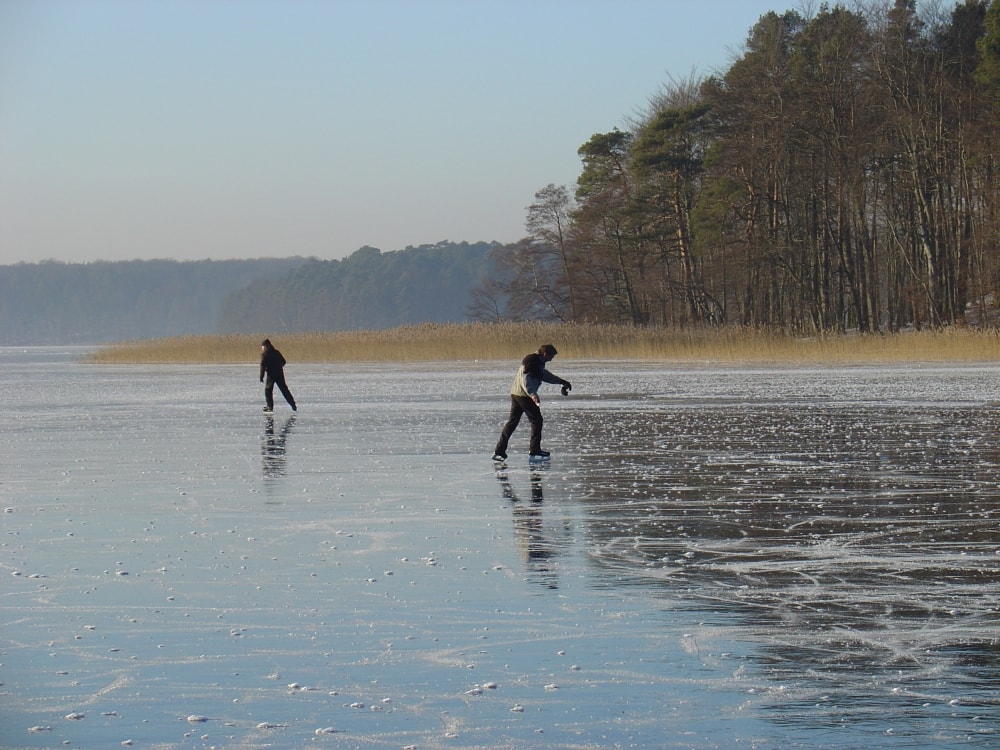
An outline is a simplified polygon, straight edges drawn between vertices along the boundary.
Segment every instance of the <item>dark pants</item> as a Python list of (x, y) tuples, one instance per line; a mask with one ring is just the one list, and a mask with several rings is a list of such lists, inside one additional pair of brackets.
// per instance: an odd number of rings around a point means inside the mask
[(273, 389), (276, 384), (280, 391), (293, 410), (297, 409), (294, 398), (286, 384), (283, 373), (279, 373), (277, 376), (267, 375), (265, 383), (265, 397), (267, 406), (269, 410), (273, 410), (274, 405), (273, 398)]
[(512, 395), (510, 414), (507, 422), (502, 430), (500, 438), (496, 446), (495, 453), (505, 455), (510, 437), (518, 426), (522, 415), (527, 415), (531, 425), (529, 452), (535, 455), (541, 451), (541, 438), (543, 422), (543, 418), (539, 407), (531, 398)]

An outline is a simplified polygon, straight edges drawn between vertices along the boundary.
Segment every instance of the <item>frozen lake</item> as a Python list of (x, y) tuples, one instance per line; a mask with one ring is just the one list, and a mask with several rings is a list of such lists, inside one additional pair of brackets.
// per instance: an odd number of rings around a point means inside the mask
[(245, 366), (95, 366), (78, 363), (75, 349), (0, 349), (9, 402), (2, 432), (0, 743), (4, 748), (837, 748), (996, 748), (1000, 742), (1000, 368), (928, 366), (749, 370), (556, 360), (551, 369), (575, 384), (569, 399), (549, 385), (542, 390), (550, 464), (528, 466), (526, 421), (514, 436), (506, 468), (496, 469), (489, 458), (506, 411), (514, 362), (384, 366), (289, 365), (285, 373), (301, 408), (294, 417), (278, 395), (274, 418), (264, 417), (254, 351)]

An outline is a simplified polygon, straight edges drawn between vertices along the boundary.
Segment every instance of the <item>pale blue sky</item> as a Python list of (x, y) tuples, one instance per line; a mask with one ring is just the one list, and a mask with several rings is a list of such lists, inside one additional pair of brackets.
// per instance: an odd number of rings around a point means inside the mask
[(388, 251), (446, 240), (512, 242), (524, 236), (525, 209), (548, 183), (573, 187), (581, 166), (576, 151), (592, 134), (621, 127), (670, 81), (727, 68), (761, 14), (797, 6), (788, 0), (127, 0), (0, 0), (0, 264), (53, 259), (67, 262), (145, 258), (213, 259), (300, 255), (340, 259), (366, 244)]

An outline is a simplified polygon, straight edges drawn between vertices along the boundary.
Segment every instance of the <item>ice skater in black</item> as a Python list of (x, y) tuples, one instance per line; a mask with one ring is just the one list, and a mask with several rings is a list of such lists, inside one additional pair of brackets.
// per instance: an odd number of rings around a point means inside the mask
[(535, 352), (524, 357), (518, 370), (511, 388), (511, 405), (509, 418), (502, 431), (494, 451), (493, 460), (500, 461), (506, 459), (509, 439), (519, 424), (522, 415), (527, 415), (531, 425), (531, 432), (529, 448), (530, 457), (534, 459), (544, 459), (549, 457), (549, 452), (541, 449), (541, 439), (543, 420), (539, 406), (540, 400), (537, 391), (542, 382), (561, 385), (564, 397), (571, 389), (571, 383), (545, 370), (545, 364), (553, 359), (557, 352), (553, 344), (545, 344)]
[(266, 375), (265, 392), (266, 405), (263, 410), (267, 413), (272, 413), (274, 408), (273, 395), (273, 389), (276, 384), (285, 399), (291, 407), (293, 411), (297, 411), (296, 402), (285, 381), (283, 370), (286, 361), (280, 352), (274, 348), (269, 339), (265, 339), (261, 346), (260, 381), (264, 383)]

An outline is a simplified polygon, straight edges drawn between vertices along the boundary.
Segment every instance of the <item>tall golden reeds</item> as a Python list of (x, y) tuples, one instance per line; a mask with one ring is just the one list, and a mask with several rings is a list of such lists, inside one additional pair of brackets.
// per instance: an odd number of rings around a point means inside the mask
[(384, 330), (250, 335), (192, 336), (125, 342), (100, 348), (88, 360), (95, 363), (243, 363), (257, 359), (261, 340), (267, 335), (291, 362), (389, 362), (511, 360), (534, 350), (542, 343), (552, 342), (558, 347), (561, 359), (604, 359), (734, 363), (847, 364), (915, 362), (986, 362), (1000, 360), (1000, 337), (993, 329), (904, 332), (890, 335), (830, 335), (819, 337), (798, 337), (748, 328), (698, 329), (682, 330), (587, 324), (474, 323), (466, 324), (424, 324)]

